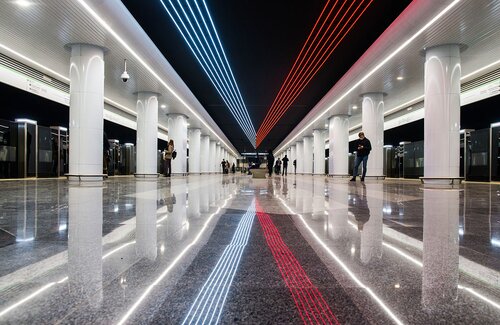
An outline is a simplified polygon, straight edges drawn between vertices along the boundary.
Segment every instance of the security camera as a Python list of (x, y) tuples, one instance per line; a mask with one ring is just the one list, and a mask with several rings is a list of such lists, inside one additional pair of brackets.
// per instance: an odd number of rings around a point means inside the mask
[(126, 83), (129, 79), (130, 77), (127, 71), (127, 62), (125, 58), (124, 63), (124, 71), (121, 76), (122, 81)]

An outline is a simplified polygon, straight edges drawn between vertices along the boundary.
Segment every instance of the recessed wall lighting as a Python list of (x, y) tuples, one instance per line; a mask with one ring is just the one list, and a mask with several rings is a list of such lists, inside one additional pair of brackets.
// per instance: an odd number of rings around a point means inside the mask
[(352, 108), (353, 109), (355, 110), (359, 108), (358, 107), (357, 105), (353, 105)]
[(25, 7), (24, 8), (31, 6), (33, 3), (29, 1), (25, 0), (16, 0), (14, 3), (21, 7)]
[(399, 76), (395, 79), (400, 80), (402, 80), (405, 79), (401, 76)]
[(167, 105), (163, 104), (160, 106), (162, 109), (166, 108), (166, 106)]

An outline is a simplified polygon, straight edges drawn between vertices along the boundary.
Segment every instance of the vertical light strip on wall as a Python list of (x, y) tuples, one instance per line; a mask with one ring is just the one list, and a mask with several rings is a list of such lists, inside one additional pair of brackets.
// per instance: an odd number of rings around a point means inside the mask
[(200, 5), (197, 0), (187, 1), (183, 4), (180, 0), (160, 0), (164, 8), (177, 28), (196, 59), (234, 117), (251, 143), (255, 146), (256, 136), (256, 132), (247, 110), (242, 96), (235, 79), (213, 21), (205, 1)]

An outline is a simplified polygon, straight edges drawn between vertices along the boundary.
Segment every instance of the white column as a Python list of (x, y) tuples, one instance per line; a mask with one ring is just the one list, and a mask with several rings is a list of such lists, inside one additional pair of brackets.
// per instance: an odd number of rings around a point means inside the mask
[(136, 105), (137, 113), (137, 122), (136, 159), (137, 167), (135, 177), (158, 177), (157, 166), (157, 146), (158, 132), (157, 128), (158, 124), (158, 94), (150, 92), (139, 92)]
[(337, 115), (331, 117), (329, 120), (329, 174), (335, 176), (349, 176), (349, 165), (348, 167), (349, 160), (348, 156), (349, 152), (349, 115)]
[(216, 146), (216, 153), (215, 157), (216, 157), (215, 167), (215, 171), (216, 173), (220, 173), (221, 171), (221, 166), (220, 164), (222, 160), (221, 155), (221, 147), (219, 143), (217, 143)]
[(103, 120), (104, 98), (104, 50), (97, 46), (82, 44), (72, 44), (71, 48), (70, 71), (70, 113), (69, 132), (70, 136), (69, 153), (69, 180), (103, 180)]
[(456, 178), (460, 176), (459, 170), (460, 158), (460, 86), (461, 70), (460, 49), (459, 45), (449, 44), (429, 48), (426, 52), (425, 73), (424, 79), (425, 96), (424, 101), (425, 105), (424, 128), (424, 178)]
[(210, 170), (210, 153), (209, 155), (210, 149), (210, 139), (208, 135), (203, 135), (201, 136), (200, 145), (200, 158), (201, 172), (204, 173), (208, 173)]
[(440, 188), (432, 189), (426, 184), (423, 190), (423, 212), (424, 216), (423, 225), (423, 261), (422, 284), (422, 303), (425, 308), (432, 309), (440, 308), (456, 300), (459, 275), (459, 230), (460, 196), (459, 189), (448, 188), (446, 189)]
[(187, 117), (182, 114), (168, 114), (168, 123), (167, 123), (169, 139), (173, 139), (174, 143), (175, 150), (177, 154), (176, 158), (171, 161), (173, 174), (183, 174), (187, 173)]
[(145, 180), (136, 182), (136, 254), (138, 258), (147, 258), (153, 261), (156, 259), (157, 255), (157, 201), (158, 195), (157, 186), (157, 182), (152, 180)]
[(383, 156), (384, 134), (384, 108), (383, 93), (369, 93), (363, 94), (362, 109), (362, 126), (365, 137), (370, 140), (372, 148), (368, 159), (367, 170), (367, 176), (381, 177), (384, 175), (383, 166)]
[(210, 173), (214, 173), (217, 171), (216, 166), (216, 141), (214, 140), (210, 140), (209, 157), (210, 166), (209, 171)]
[(195, 128), (189, 130), (189, 174), (199, 174), (201, 171), (201, 129)]
[(303, 151), (304, 153), (302, 157), (302, 173), (307, 174), (312, 174), (313, 170), (313, 137), (309, 136), (305, 136), (303, 139)]
[(325, 134), (324, 130), (320, 129), (313, 130), (314, 146), (314, 166), (313, 173), (319, 175), (325, 175)]
[(297, 173), (301, 174), (302, 172), (303, 174), (303, 162), (304, 152), (303, 141), (297, 141), (296, 144), (296, 161)]

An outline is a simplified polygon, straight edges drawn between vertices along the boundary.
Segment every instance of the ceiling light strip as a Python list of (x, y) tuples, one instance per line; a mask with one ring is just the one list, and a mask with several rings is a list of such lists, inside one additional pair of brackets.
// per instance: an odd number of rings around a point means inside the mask
[[(320, 27), (315, 36), (308, 47), (307, 46), (311, 38), (311, 36), (315, 34), (316, 28), (318, 24), (321, 20), (331, 0), (328, 0), (326, 4), (323, 8), (310, 33), (296, 59), (292, 67), (280, 88), (277, 95), (273, 101), (271, 108), (267, 113), (264, 121), (267, 120), (269, 115), (273, 113), (272, 108), (276, 105), (277, 101), (281, 99), (282, 92), (286, 90), (290, 78), (292, 78), (296, 71), (296, 67), (300, 67), (302, 63), (304, 58), (307, 54), (309, 50), (312, 46), (320, 33), (326, 21), (330, 15), (333, 9), (337, 3), (337, 0), (334, 5), (328, 14), (327, 18), (323, 22)], [(303, 54), (306, 47), (307, 47), (305, 54)]]
[[(333, 53), (333, 52), (349, 32), (371, 4), (373, 0), (369, 1), (368, 3), (352, 23), (351, 20), (361, 7), (365, 0), (362, 0), (348, 18), (343, 24), (341, 29), (337, 31), (338, 28), (350, 11), (355, 2), (352, 2), (329, 35), (327, 39), (323, 41), (326, 31), (321, 39), (323, 42), (320, 48), (315, 54), (311, 53), (306, 62), (307, 67), (303, 67), (293, 82), (278, 106), (273, 108), (275, 116), (273, 120), (267, 122), (267, 124), (261, 131), (258, 138), (262, 140), (271, 130), (296, 99)], [(320, 54), (322, 54), (317, 62), (316, 60)], [(335, 35), (333, 41), (329, 40)], [(334, 21), (327, 27), (330, 28)], [(328, 43), (329, 45), (325, 50), (325, 47)], [(347, 29), (346, 27), (351, 24)], [(311, 57), (313, 57), (311, 62)]]
[[(299, 85), (296, 84), (293, 90), (294, 92), (288, 100), (280, 110), (278, 107), (278, 115), (275, 124), (289, 108), (293, 102), (300, 94), (314, 76), (321, 68), (331, 55), (336, 48), (356, 23), (357, 21), (363, 14), (371, 3), (371, 0), (368, 4), (358, 16), (348, 29), (344, 33), (342, 37), (335, 43), (339, 36), (352, 18), (354, 14), (358, 11), (360, 7), (363, 2), (360, 3), (356, 9), (351, 15), (348, 20), (344, 24), (341, 30), (336, 34), (335, 39), (331, 42), (329, 42), (331, 37), (333, 33), (329, 36), (326, 42), (322, 45), (323, 54), (320, 58), (320, 60), (323, 59), (322, 64), (318, 61), (312, 69), (317, 69), (310, 73), (306, 76), (307, 80), (303, 81), (304, 77), (298, 82), (303, 82)], [(323, 50), (325, 44), (329, 43), (331, 45), (325, 50)], [(314, 62), (319, 54), (319, 51), (315, 57), (313, 61)], [(342, 19), (343, 19), (348, 12), (347, 10)], [(330, 50), (329, 54), (325, 56), (325, 54)], [(351, 8), (349, 6), (348, 10)]]
[[(180, 6), (189, 25), (192, 27), (193, 33), (200, 43), (200, 45), (205, 53), (206, 57), (205, 57), (195, 41), (191, 33), (173, 3), (169, 0), (169, 2), (179, 21), (177, 21), (163, 0), (160, 0), (162, 4), (182, 36), (195, 57), (225, 103), (248, 137), (252, 138), (251, 127), (244, 123), (238, 121), (245, 121), (239, 110), (235, 109), (237, 100), (228, 88), (227, 80), (223, 80), (220, 74), (215, 71), (216, 69), (197, 33), (190, 21), (183, 7)], [(211, 69), (206, 60), (208, 59), (212, 68)], [(183, 30), (179, 24), (179, 23), (185, 28)], [(191, 41), (188, 40), (188, 36)]]
[(190, 113), (194, 116), (211, 132), (220, 140), (233, 155), (238, 156), (238, 154), (232, 150), (232, 149), (201, 117), (188, 103), (183, 100), (179, 94), (171, 87), (156, 73), (154, 69), (145, 62), (139, 54), (132, 49), (99, 15), (83, 0), (77, 0), (88, 13), (105, 29), (137, 60), (141, 63), (144, 68), (166, 88), (183, 106), (187, 108)]
[[(279, 99), (274, 107), (272, 105), (271, 109), (275, 115), (279, 115), (279, 111), (283, 106), (287, 106), (282, 102), (286, 102), (289, 97), (293, 96), (293, 92), (291, 93), (289, 92), (294, 90), (294, 87), (297, 82), (297, 77), (300, 80), (302, 74), (308, 71), (311, 65), (310, 60), (314, 55), (315, 59), (317, 56), (324, 47), (326, 43), (336, 31), (338, 27), (342, 22), (342, 21), (351, 8), (356, 2), (352, 0), (351, 4), (337, 23), (326, 41), (324, 41), (324, 37), (328, 34), (331, 27), (336, 20), (338, 15), (340, 14), (346, 3), (345, 0), (337, 11), (335, 15), (326, 29), (319, 40), (316, 44), (312, 52), (308, 55), (307, 51), (301, 61), (306, 60), (303, 65), (299, 65), (295, 71), (293, 71), (293, 77), (289, 81), (285, 81), (287, 84), (284, 92)], [(332, 7), (329, 14), (323, 23), (324, 24), (326, 23), (331, 13), (335, 7), (336, 4)], [(321, 47), (318, 51), (318, 47), (321, 43)]]
[(443, 16), (457, 5), (461, 0), (455, 0), (452, 2), (429, 21), (425, 25), (409, 38), (404, 42), (394, 51), (386, 57), (378, 64), (350, 88), (344, 93), (340, 96), (329, 106), (321, 113), (315, 118), (305, 126), (294, 136), (277, 150), (276, 152), (280, 152), (289, 145), (296, 139), (306, 130), (312, 126), (320, 119), (330, 110), (334, 107), (339, 103), (371, 76), (380, 69), (395, 56), (405, 48), (415, 39), (419, 36)]
[[(179, 1), (177, 6), (170, 0), (168, 0), (169, 6), (162, 0), (160, 1), (179, 31), (191, 50), (193, 54), (207, 75), (244, 132), (252, 144), (254, 144), (256, 134), (240, 93), (236, 91), (237, 86), (234, 80), (229, 77), (228, 70), (221, 58), (217, 47), (213, 48), (207, 39), (211, 37), (213, 45), (215, 43), (199, 6), (195, 1), (196, 5), (204, 24), (208, 32), (208, 37), (205, 31), (201, 26), (193, 10), (191, 5), (187, 2), (188, 7), (191, 17)], [(175, 12), (176, 19), (170, 10)], [(218, 54), (217, 57), (214, 53), (214, 48)], [(181, 17), (180, 10), (184, 17)], [(205, 14), (210, 17), (208, 12)]]
[[(308, 69), (312, 69), (303, 74), (293, 87), (289, 96), (283, 104), (282, 102), (282, 108), (277, 108), (279, 119), (285, 113), (311, 80), (319, 71), (333, 53), (334, 51), (353, 27), (369, 6), (373, 0), (371, 0), (350, 26), (343, 34), (340, 39), (337, 39), (349, 23), (354, 15), (359, 9), (364, 1), (362, 1), (344, 24), (342, 28), (335, 36), (334, 40), (330, 42), (331, 34), (319, 51), (323, 51), (321, 56), (317, 62), (315, 62), (320, 53), (318, 52), (312, 62), (312, 68), (310, 64)], [(326, 50), (323, 49), (326, 44), (330, 44)]]

